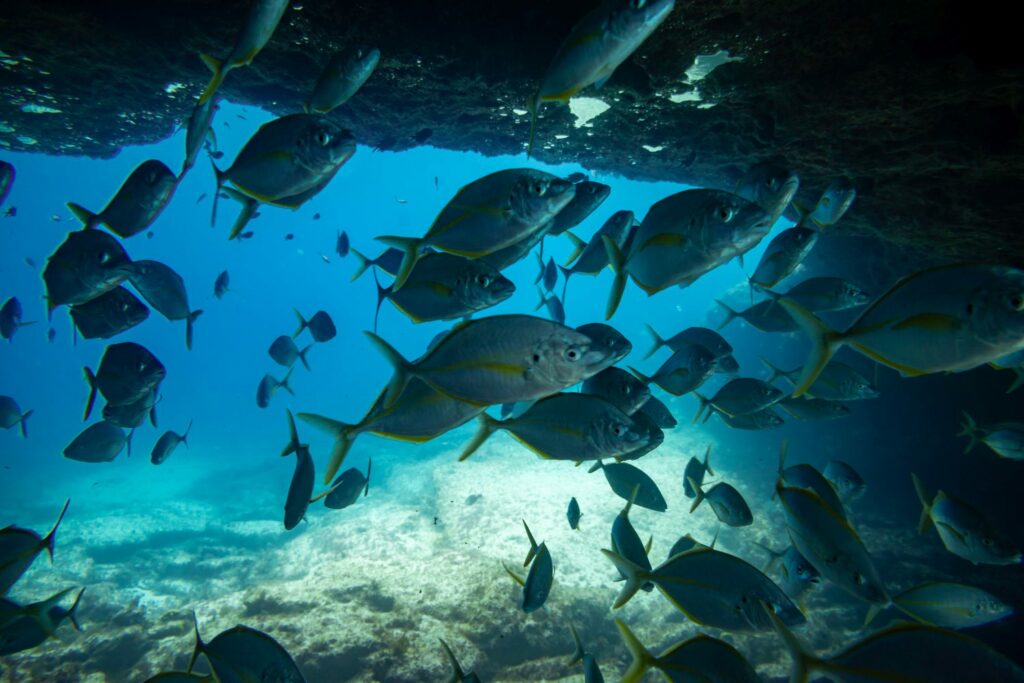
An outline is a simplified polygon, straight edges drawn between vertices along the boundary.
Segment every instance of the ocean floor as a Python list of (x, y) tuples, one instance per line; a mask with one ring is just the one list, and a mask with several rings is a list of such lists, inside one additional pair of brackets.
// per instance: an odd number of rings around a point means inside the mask
[[(239, 622), (267, 632), (291, 652), (309, 682), (445, 680), (450, 672), (437, 638), (448, 641), (466, 671), (475, 670), (483, 681), (580, 681), (582, 669), (565, 665), (573, 647), (567, 624), (576, 624), (588, 652), (594, 652), (607, 680), (616, 680), (631, 661), (611, 619), (621, 617), (653, 652), (699, 631), (657, 592), (641, 593), (616, 613), (610, 609), (619, 589), (614, 570), (598, 549), (609, 547), (610, 524), (625, 502), (612, 493), (603, 475), (569, 463), (541, 460), (503, 434), (496, 435), (467, 462), (457, 463), (459, 448), (472, 435), (472, 424), (429, 444), (417, 446), (362, 436), (345, 463), (364, 470), (367, 454), (375, 460), (369, 496), (341, 512), (312, 505), (304, 523), (290, 533), (282, 527), (283, 504), (294, 460), (277, 458), (275, 448), (252, 458), (273, 471), (203, 470), (201, 448), (174, 454), (181, 460), (175, 477), (150, 490), (140, 471), (95, 466), (83, 477), (58, 537), (54, 564), (41, 557), (14, 590), (14, 599), (38, 600), (68, 586), (87, 586), (79, 613), (83, 634), (62, 626), (60, 636), (37, 649), (0, 660), (0, 681), (137, 682), (160, 671), (185, 668), (193, 645), (192, 610), (206, 640)], [(781, 548), (787, 543), (780, 511), (771, 498), (774, 464), (770, 453), (754, 460), (714, 443), (711, 462), (719, 478), (730, 481), (743, 493), (755, 514), (753, 527), (722, 530), (706, 504), (692, 514), (682, 490), (682, 471), (690, 455), (702, 455), (709, 439), (695, 428), (681, 426), (667, 435), (666, 444), (637, 463), (658, 483), (669, 505), (665, 514), (634, 507), (630, 519), (643, 539), (653, 534), (652, 563), (658, 564), (681, 534), (709, 543), (719, 530), (718, 547), (762, 566), (768, 559), (754, 541)], [(853, 515), (883, 574), (896, 587), (945, 575), (935, 567), (936, 538), (917, 539), (911, 524), (870, 515), (856, 506)], [(798, 632), (816, 651), (827, 651), (857, 638), (866, 608), (833, 587), (822, 587), (806, 601), (808, 624)], [(501, 563), (520, 568), (529, 546), (521, 523), (524, 518), (552, 553), (556, 581), (544, 609), (527, 616), (521, 609), (521, 589), (509, 579)], [(777, 635), (767, 633), (754, 636), (724, 636), (748, 656), (766, 679), (783, 677), (788, 663)], [(56, 513), (34, 507), (15, 523), (45, 532)], [(578, 532), (569, 529), (564, 510), (575, 495), (584, 513)], [(326, 442), (315, 444), (314, 457), (321, 468), (326, 460)]]

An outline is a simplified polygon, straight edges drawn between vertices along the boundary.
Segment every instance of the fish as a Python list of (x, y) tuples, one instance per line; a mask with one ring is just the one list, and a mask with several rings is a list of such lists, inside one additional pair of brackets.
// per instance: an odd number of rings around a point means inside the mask
[(452, 667), (453, 672), (449, 683), (480, 683), (480, 680), (474, 672), (468, 673), (464, 672), (449, 646), (443, 639), (439, 639), (441, 643), (448, 660)]
[(725, 317), (718, 327), (719, 331), (729, 325), (734, 319), (739, 318), (760, 331), (771, 333), (788, 333), (800, 331), (800, 327), (775, 300), (769, 299), (753, 305), (742, 311), (735, 310), (721, 300), (715, 302), (725, 311)]
[(331, 316), (325, 311), (319, 310), (307, 321), (297, 309), (293, 309), (300, 325), (292, 335), (293, 338), (297, 337), (304, 329), (309, 329), (311, 335), (316, 342), (323, 343), (331, 340), (336, 336), (337, 330)]
[(47, 334), (48, 341), (51, 343), (54, 341), (56, 334), (56, 330), (52, 327), (48, 329)]
[(583, 514), (575, 497), (572, 497), (568, 505), (567, 512), (567, 517), (569, 525), (572, 530), (578, 530), (580, 520)]
[(691, 189), (668, 196), (652, 206), (638, 228), (628, 252), (622, 252), (609, 238), (604, 240), (615, 277), (606, 308), (606, 319), (610, 319), (617, 309), (629, 277), (650, 296), (672, 286), (688, 286), (707, 273), (735, 257), (739, 257), (757, 245), (770, 229), (769, 215), (755, 204), (736, 195), (717, 190)]
[(657, 485), (650, 477), (637, 467), (626, 463), (615, 463), (606, 465), (599, 460), (589, 469), (591, 473), (601, 468), (610, 487), (615, 494), (627, 501), (632, 500), (634, 505), (658, 512), (663, 512), (667, 510), (667, 504)]
[(139, 291), (149, 304), (170, 321), (186, 320), (186, 346), (190, 351), (192, 347), (194, 322), (204, 311), (190, 309), (188, 297), (183, 278), (175, 271), (167, 265), (155, 260), (137, 260), (125, 266), (129, 273), (129, 280), (135, 289)]
[(127, 238), (144, 231), (157, 219), (169, 202), (177, 187), (178, 178), (163, 162), (151, 159), (144, 162), (135, 168), (103, 210), (96, 214), (73, 202), (68, 202), (67, 207), (83, 225), (83, 229), (91, 229), (103, 224), (120, 237)]
[(195, 645), (186, 670), (191, 673), (200, 654), (205, 656), (215, 680), (224, 682), (231, 681), (255, 681), (274, 680), (291, 683), (305, 683), (305, 679), (290, 655), (277, 641), (265, 633), (243, 625), (238, 625), (220, 633), (206, 644), (199, 635), (198, 622), (193, 614), (195, 630)]
[(469, 259), (444, 252), (437, 252), (425, 256), (418, 261), (404, 286), (397, 292), (393, 286), (383, 287), (377, 281), (377, 307), (374, 322), (375, 332), (381, 304), (388, 300), (414, 323), (463, 318), (501, 303), (513, 295), (516, 289), (512, 281), (482, 261)]
[(294, 239), (294, 235), (295, 234), (289, 233), (285, 235), (285, 241), (290, 241)]
[(768, 613), (773, 625), (782, 638), (793, 661), (790, 677), (791, 683), (807, 683), (813, 673), (840, 676), (844, 683), (877, 683), (885, 681), (957, 681), (965, 683), (984, 683), (989, 681), (1024, 682), (1024, 670), (983, 642), (956, 632), (919, 624), (902, 624), (890, 627), (866, 637), (827, 659), (820, 658), (808, 653), (788, 628), (775, 615)]
[(268, 350), (270, 357), (278, 364), (287, 368), (292, 367), (296, 360), (301, 360), (304, 367), (308, 370), (310, 369), (306, 356), (313, 344), (307, 345), (304, 349), (299, 350), (291, 336), (285, 335), (280, 335), (273, 341)]
[(820, 228), (824, 228), (836, 224), (849, 209), (856, 197), (856, 189), (851, 180), (847, 178), (838, 178), (830, 183), (819, 199), (812, 211), (799, 219), (801, 223), (810, 224)]
[(343, 258), (347, 256), (350, 250), (350, 245), (349, 238), (346, 231), (338, 231), (336, 239), (335, 250), (339, 257)]
[(87, 302), (118, 286), (129, 276), (124, 268), (130, 260), (122, 245), (111, 235), (101, 230), (84, 229), (68, 233), (66, 239), (48, 259), (42, 275), (46, 288), (47, 308), (51, 311), (59, 305), (73, 305)]
[(736, 194), (753, 202), (769, 213), (772, 226), (776, 222), (789, 205), (799, 188), (800, 180), (796, 173), (780, 164), (770, 161), (754, 165), (739, 181), (735, 189)]
[(700, 483), (688, 478), (689, 487), (695, 492), (695, 500), (690, 509), (691, 513), (695, 511), (705, 499), (709, 502), (717, 518), (722, 522), (731, 527), (738, 527), (749, 526), (754, 522), (751, 510), (742, 496), (734, 487), (725, 482), (717, 482), (708, 492), (704, 492)]
[(678, 423), (666, 405), (661, 400), (654, 396), (650, 396), (648, 400), (639, 408), (638, 412), (645, 414), (653, 420), (657, 426), (663, 429), (670, 429), (675, 427)]
[(650, 668), (660, 669), (666, 681), (698, 681), (710, 683), (758, 683), (762, 680), (751, 665), (737, 649), (726, 642), (704, 634), (700, 634), (672, 645), (657, 656), (647, 650), (624, 622), (616, 618), (614, 622), (633, 659), (632, 664), (623, 676), (622, 683), (639, 683)]
[(115, 405), (109, 404), (105, 405), (102, 411), (102, 419), (125, 429), (133, 429), (142, 425), (148, 417), (155, 428), (157, 421), (155, 405), (158, 401), (158, 393), (154, 388), (133, 403)]
[(0, 596), (6, 596), (11, 588), (28, 569), (43, 550), (47, 550), (52, 564), (57, 530), (60, 526), (71, 500), (66, 499), (56, 521), (50, 531), (42, 538), (34, 531), (13, 525), (9, 525), (0, 529)]
[[(892, 605), (911, 618), (921, 623), (942, 628), (957, 629), (976, 627), (1006, 618), (1014, 612), (1013, 608), (985, 590), (964, 584), (945, 582), (925, 582), (893, 596)], [(871, 622), (880, 610), (873, 605), (865, 620), (865, 625)]]
[(22, 322), (23, 311), (21, 304), (17, 297), (9, 297), (0, 309), (0, 337), (12, 341), (16, 331), (22, 327), (34, 324), (34, 321)]
[(298, 413), (299, 418), (334, 436), (334, 443), (324, 479), (325, 484), (330, 482), (359, 434), (369, 432), (388, 438), (418, 443), (429, 441), (471, 420), (482, 411), (484, 407), (457, 400), (436, 390), (421, 380), (415, 378), (410, 381), (394, 404), (390, 406), (385, 405), (385, 391), (382, 391), (366, 415), (357, 424), (350, 424), (312, 413)]
[(550, 236), (557, 236), (580, 224), (603, 204), (611, 192), (611, 187), (605, 184), (588, 180), (584, 180), (575, 184), (575, 193), (573, 199), (554, 216), (552, 226), (549, 232)]
[(713, 411), (731, 416), (736, 416), (755, 413), (778, 403), (785, 396), (782, 391), (768, 383), (754, 378), (735, 378), (726, 383), (710, 399), (703, 396), (698, 392), (694, 392), (700, 403), (698, 411), (693, 420), (695, 424), (705, 411), (709, 409), (708, 418)]
[(500, 315), (472, 320), (459, 325), (421, 358), (411, 364), (384, 340), (370, 332), (365, 333), (395, 369), (387, 391), (386, 406), (393, 405), (410, 379), (415, 376), (454, 398), (482, 406), (542, 398), (575, 384), (616, 362), (614, 350), (584, 334), (552, 321), (525, 315)]
[(805, 396), (798, 398), (785, 397), (776, 404), (794, 418), (801, 420), (823, 421), (845, 417), (851, 414), (851, 409), (845, 403), (818, 398), (813, 398)]
[(767, 574), (778, 562), (782, 579), (780, 586), (792, 600), (801, 600), (806, 592), (820, 583), (821, 575), (810, 562), (799, 553), (794, 546), (790, 545), (783, 551), (776, 551), (757, 542), (757, 545), (769, 554), (770, 558), (763, 570)]
[(151, 452), (151, 460), (152, 464), (157, 465), (161, 464), (170, 457), (179, 444), (183, 444), (188, 447), (187, 437), (190, 431), (192, 424), (192, 420), (190, 420), (185, 431), (180, 435), (170, 430), (163, 433), (154, 446)]
[(767, 408), (751, 413), (733, 416), (720, 412), (716, 413), (730, 428), (748, 430), (759, 430), (772, 429), (780, 427), (784, 424), (784, 420), (771, 408)]
[(334, 54), (322, 72), (304, 109), (308, 113), (326, 114), (344, 103), (354, 95), (370, 77), (377, 66), (380, 58), (380, 51), (374, 48), (353, 47)]
[[(843, 401), (866, 400), (876, 398), (880, 395), (876, 387), (853, 368), (838, 361), (830, 360), (805, 394), (817, 398), (834, 401)], [(790, 384), (795, 386), (803, 367), (798, 367), (788, 371), (781, 370), (762, 356), (761, 361), (773, 372), (767, 382), (772, 383), (779, 377), (786, 379)]]
[(396, 275), (399, 271), (404, 256), (404, 252), (395, 248), (388, 248), (377, 257), (371, 260), (353, 247), (350, 252), (357, 258), (358, 265), (350, 281), (356, 281), (369, 267), (375, 267), (392, 276)]
[(367, 470), (365, 476), (358, 470), (354, 468), (347, 469), (333, 482), (328, 493), (325, 497), (325, 506), (332, 509), (343, 509), (356, 503), (360, 496), (368, 495), (370, 477), (372, 466), (372, 459), (368, 459)]
[(0, 627), (0, 657), (35, 648), (56, 635), (56, 631), (65, 620), (69, 621), (77, 631), (82, 631), (77, 619), (77, 608), (85, 590), (83, 587), (78, 593), (70, 609), (64, 609), (58, 602), (74, 589), (66, 589), (43, 601), (21, 607), (7, 599), (0, 599), (0, 611), (15, 611), (19, 614)]
[(227, 74), (236, 68), (250, 64), (271, 38), (286, 10), (290, 0), (254, 0), (244, 24), (231, 50), (223, 60), (219, 60), (207, 54), (201, 54), (200, 58), (212, 73), (211, 79), (199, 99), (199, 104), (203, 104), (217, 92)]
[(911, 477), (923, 510), (918, 525), (918, 535), (923, 534), (930, 526), (934, 526), (947, 550), (975, 565), (982, 564), (1002, 565), (1017, 564), (1021, 562), (1021, 554), (1008, 537), (992, 525), (981, 512), (966, 502), (939, 490), (933, 498), (929, 497), (920, 479), (912, 472)]
[(785, 520), (793, 546), (822, 576), (853, 596), (870, 603), (888, 605), (890, 599), (871, 558), (859, 536), (846, 519), (830, 506), (814, 490), (788, 486), (781, 479), (776, 482), (776, 493), (783, 509)]
[(662, 364), (651, 377), (630, 366), (630, 371), (645, 384), (654, 384), (672, 395), (679, 396), (699, 389), (714, 372), (717, 362), (712, 352), (700, 345), (688, 345), (681, 348)]
[(817, 243), (819, 233), (807, 227), (795, 226), (781, 232), (769, 242), (750, 280), (752, 286), (764, 289), (771, 288), (793, 273)]
[(664, 432), (653, 418), (638, 410), (630, 416), (641, 433), (641, 441), (644, 445), (615, 458), (620, 462), (626, 460), (636, 460), (661, 446), (664, 441)]
[(645, 361), (663, 347), (667, 346), (671, 351), (675, 352), (685, 347), (692, 346), (702, 346), (711, 352), (716, 360), (731, 356), (734, 348), (717, 332), (708, 328), (700, 327), (689, 327), (667, 339), (663, 339), (651, 325), (645, 323), (645, 327), (653, 339), (654, 344), (649, 352), (644, 357)]
[(647, 434), (641, 431), (634, 420), (610, 403), (596, 396), (576, 393), (557, 393), (537, 401), (521, 415), (499, 421), (482, 412), (478, 417), (480, 424), (476, 434), (460, 455), (459, 461), (467, 459), (497, 430), (503, 430), (541, 457), (547, 459), (582, 461), (622, 455), (646, 445)]
[(841, 498), (849, 502), (855, 501), (862, 496), (866, 489), (866, 483), (856, 470), (850, 464), (837, 460), (832, 460), (827, 463), (823, 473), (824, 477), (830, 482), (839, 494)]
[(539, 301), (534, 310), (538, 310), (542, 307), (546, 307), (549, 315), (552, 320), (560, 324), (565, 324), (565, 313), (564, 306), (556, 294), (545, 295), (544, 291), (538, 288), (539, 297)]
[(136, 326), (148, 318), (150, 310), (138, 298), (123, 286), (119, 286), (87, 302), (69, 307), (69, 312), (78, 334), (87, 339), (99, 338), (108, 339)]
[(627, 356), (632, 352), (632, 343), (613, 327), (603, 323), (589, 323), (576, 327), (576, 331), (587, 336), (599, 347), (606, 350), (613, 359), (608, 365), (613, 365)]
[[(626, 604), (647, 580), (653, 582), (667, 599), (688, 618), (699, 626), (725, 629), (731, 631), (758, 631), (772, 628), (766, 613), (779, 614), (782, 620), (794, 625), (806, 622), (804, 616), (779, 587), (760, 571), (740, 558), (705, 546), (697, 546), (689, 551), (673, 556), (648, 572), (614, 552), (602, 548), (602, 552), (626, 577), (625, 584), (613, 606), (616, 610)], [(768, 610), (762, 609), (762, 602), (770, 606)]]
[(574, 642), (574, 652), (567, 663), (568, 666), (572, 666), (578, 663), (582, 665), (584, 672), (584, 683), (604, 683), (604, 679), (599, 667), (596, 659), (593, 654), (585, 652), (582, 643), (576, 630), (570, 621), (569, 626)]
[(95, 374), (89, 367), (83, 368), (86, 380), (90, 388), (90, 392), (83, 419), (88, 419), (93, 407), (97, 392), (101, 393), (109, 404), (117, 406), (136, 402), (158, 387), (166, 375), (166, 368), (148, 349), (132, 341), (107, 345)]
[(683, 479), (684, 495), (688, 498), (693, 498), (697, 497), (697, 489), (690, 483), (695, 481), (698, 486), (702, 485), (705, 474), (716, 476), (709, 463), (709, 459), (711, 448), (709, 444), (704, 455), (703, 462), (695, 456), (691, 457), (684, 470)]
[(218, 97), (213, 97), (195, 105), (186, 126), (186, 155), (179, 175), (179, 179), (194, 166), (199, 154), (213, 133), (211, 128), (214, 116), (219, 107)]
[(8, 218), (17, 217), (17, 206), (10, 206), (5, 210), (3, 214), (4, 218)]
[(848, 310), (870, 303), (871, 295), (851, 282), (837, 277), (813, 277), (796, 284), (783, 294), (767, 289), (761, 291), (765, 294), (775, 300), (786, 298), (803, 306), (813, 312)]
[(421, 238), (382, 236), (376, 239), (387, 245), (404, 251), (403, 261), (394, 283), (395, 290), (401, 289), (422, 254), (422, 247), (427, 246), (469, 258), (480, 258), (525, 239), (545, 224), (574, 198), (576, 186), (546, 172), (523, 168), (516, 168), (495, 172), (473, 181), (460, 189), (436, 217), (425, 235)]
[(558, 271), (553, 258), (550, 257), (546, 265), (540, 255), (535, 253), (538, 260), (539, 272), (534, 284), (543, 282), (544, 290), (551, 293), (557, 283)]
[(526, 237), (512, 244), (478, 259), (500, 271), (518, 262), (536, 246), (541, 245), (553, 224), (553, 220), (548, 220)]
[(647, 385), (628, 372), (617, 367), (611, 366), (585, 380), (580, 388), (581, 393), (588, 394), (600, 397), (612, 404), (627, 415), (634, 415), (650, 397), (651, 393)]
[(563, 285), (562, 300), (565, 300), (567, 286), (570, 276), (577, 273), (592, 275), (599, 275), (608, 265), (608, 254), (603, 241), (605, 235), (621, 248), (628, 228), (633, 225), (634, 215), (632, 211), (623, 210), (615, 213), (610, 217), (606, 221), (593, 236), (589, 243), (585, 243), (570, 232), (566, 232), (574, 242), (579, 255), (576, 259), (571, 258), (567, 261), (573, 265), (558, 266), (563, 276)]
[(1024, 348), (1024, 271), (1006, 266), (954, 265), (921, 271), (902, 279), (868, 306), (854, 322), (842, 332), (832, 330), (813, 313), (796, 303), (783, 298), (777, 303), (788, 311), (811, 340), (812, 350), (793, 392), (794, 398), (806, 393), (836, 351), (843, 346), (848, 346), (877, 362), (897, 370), (904, 376), (916, 376), (941, 372), (968, 370)]
[(81, 462), (93, 463), (108, 462), (114, 460), (122, 451), (127, 449), (129, 458), (131, 449), (131, 432), (127, 436), (122, 428), (107, 420), (102, 420), (84, 429), (63, 451), (64, 457)]
[(532, 154), (537, 116), (542, 105), (547, 102), (568, 103), (571, 97), (592, 84), (599, 88), (608, 80), (618, 66), (628, 58), (656, 29), (667, 17), (674, 7), (674, 0), (653, 0), (642, 2), (628, 2), (624, 0), (601, 3), (577, 22), (559, 47), (533, 95), (528, 99), (527, 108), (531, 117), (530, 135), (527, 147), (527, 157)]
[(27, 439), (27, 421), (34, 411), (30, 410), (23, 412), (15, 399), (9, 396), (4, 395), (0, 395), (0, 428), (9, 429), (18, 424), (22, 437)]
[(290, 386), (289, 381), (293, 368), (290, 367), (284, 378), (279, 381), (270, 374), (265, 374), (258, 385), (256, 398), (257, 406), (261, 408), (265, 408), (269, 406), (269, 402), (278, 389), (284, 388), (290, 394), (294, 396), (294, 392)]
[(788, 449), (788, 440), (784, 439), (781, 444), (776, 478), (786, 486), (803, 488), (814, 492), (838, 517), (847, 520), (846, 512), (837, 491), (827, 479), (814, 466), (807, 464), (801, 464), (786, 466), (786, 460)]
[[(524, 519), (523, 523), (527, 533), (531, 546), (528, 560), (530, 567), (523, 586), (523, 609), (525, 613), (530, 613), (542, 607), (550, 592), (553, 581), (553, 565), (549, 550), (544, 542), (537, 544)], [(529, 562), (531, 555), (533, 559)]]
[(963, 411), (964, 422), (960, 425), (962, 429), (957, 436), (967, 436), (970, 440), (964, 451), (965, 454), (971, 452), (978, 443), (983, 443), (1001, 458), (1013, 460), (1024, 460), (1024, 423), (1014, 422), (1004, 422), (982, 427), (978, 425), (967, 412)]
[[(648, 551), (629, 519), (629, 512), (640, 489), (639, 484), (634, 487), (632, 497), (627, 501), (626, 505), (613, 520), (611, 532), (611, 547), (614, 552), (632, 562), (644, 571), (651, 572), (651, 566), (648, 556)], [(653, 590), (655, 584), (648, 582), (641, 586), (642, 590), (649, 592)], [(620, 571), (620, 576), (625, 580), (625, 575)]]
[(305, 517), (306, 512), (311, 501), (311, 497), (315, 482), (315, 468), (308, 445), (301, 443), (298, 436), (294, 418), (290, 410), (286, 410), (289, 426), (289, 441), (281, 452), (282, 458), (295, 452), (296, 456), (296, 463), (284, 507), (284, 526), (286, 530), (293, 530)]
[(230, 276), (228, 271), (224, 269), (217, 277), (214, 284), (214, 295), (217, 299), (221, 299), (227, 291), (233, 291), (229, 289)]
[(0, 207), (7, 200), (14, 183), (16, 176), (16, 168), (8, 162), (0, 160)]

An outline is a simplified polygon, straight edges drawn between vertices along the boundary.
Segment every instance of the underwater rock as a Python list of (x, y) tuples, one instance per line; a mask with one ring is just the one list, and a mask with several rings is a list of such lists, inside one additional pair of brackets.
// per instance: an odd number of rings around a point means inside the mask
[[(678, 7), (602, 89), (582, 91), (577, 105), (591, 105), (590, 113), (554, 105), (545, 106), (537, 126), (536, 158), (549, 162), (579, 162), (590, 170), (729, 189), (748, 166), (778, 156), (802, 178), (797, 201), (811, 206), (833, 177), (849, 175), (859, 191), (853, 210), (829, 232), (876, 236), (897, 245), (927, 247), (936, 259), (1024, 261), (1024, 199), (1014, 190), (1024, 179), (1024, 146), (1017, 95), (1024, 77), (1009, 10), (990, 6), (983, 11), (949, 0), (873, 4), (813, 3), (796, 10), (782, 0), (690, 2)], [(231, 73), (220, 92), (231, 101), (263, 107), (279, 115), (299, 111), (332, 53), (353, 43), (378, 46), (382, 56), (379, 66), (356, 96), (329, 115), (365, 145), (398, 151), (420, 144), (492, 155), (523, 152), (530, 128), (525, 103), (570, 27), (594, 5), (588, 0), (551, 3), (401, 2), (360, 3), (321, 2), (292, 5), (265, 49), (250, 66)], [(188, 116), (209, 76), (197, 53), (226, 54), (248, 4), (245, 0), (218, 2), (117, 3), (117, 7), (77, 0), (0, 7), (4, 52), (0, 57), (0, 143), (11, 150), (112, 157), (124, 146), (164, 139)], [(730, 53), (695, 64), (696, 56)], [(707, 65), (732, 58), (708, 74)], [(611, 107), (584, 123), (601, 105)]]

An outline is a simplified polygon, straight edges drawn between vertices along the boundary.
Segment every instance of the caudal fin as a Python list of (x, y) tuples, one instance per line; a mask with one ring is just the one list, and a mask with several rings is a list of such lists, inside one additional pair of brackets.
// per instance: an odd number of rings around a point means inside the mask
[(530, 543), (530, 548), (524, 561), (523, 566), (525, 567), (530, 565), (535, 557), (539, 547), (532, 533), (525, 520), (522, 520), (526, 534)]
[(913, 471), (911, 474), (913, 484), (917, 495), (922, 506), (922, 511), (919, 520), (917, 530), (919, 535), (924, 534), (931, 524), (931, 503), (924, 485)]
[(643, 358), (645, 360), (655, 354), (659, 349), (667, 343), (655, 330), (652, 325), (645, 323), (645, 327), (652, 338), (653, 346)]
[(703, 467), (706, 473), (712, 476), (716, 476), (715, 472), (711, 468), (709, 463), (709, 459), (710, 453), (713, 445), (709, 444), (706, 449), (706, 450), (703, 462)]
[(353, 282), (363, 275), (363, 273), (371, 266), (371, 260), (363, 254), (353, 247), (349, 251), (356, 257), (357, 263), (357, 267), (350, 279), (350, 282)]
[(759, 358), (765, 366), (772, 372), (771, 376), (765, 381), (770, 384), (780, 377), (784, 378), (791, 383), (796, 384), (794, 377), (799, 371), (799, 367), (789, 371), (786, 371), (781, 369), (763, 356)]
[(83, 228), (93, 228), (98, 224), (97, 215), (78, 204), (73, 202), (66, 202), (67, 207), (77, 219), (83, 223)]
[(91, 414), (95, 401), (97, 392), (96, 377), (89, 367), (84, 367), (83, 369), (85, 378), (89, 387), (90, 392), (88, 397), (87, 402), (83, 416), (83, 421), (87, 421)]
[(617, 244), (608, 235), (602, 235), (602, 240), (608, 256), (609, 266), (613, 269), (614, 277), (606, 308), (605, 319), (609, 320), (615, 313), (621, 301), (626, 284), (625, 257)]
[(612, 607), (618, 609), (627, 603), (641, 588), (644, 582), (651, 578), (651, 574), (633, 562), (612, 551), (605, 549), (600, 550), (616, 567), (625, 579), (625, 583)]
[(195, 613), (193, 609), (194, 634), (195, 638), (195, 645), (186, 670), (187, 673), (191, 673), (194, 666), (199, 655), (205, 651), (205, 644), (202, 640), (199, 632), (198, 621)]
[(301, 446), (298, 435), (293, 415), (290, 409), (286, 409), (289, 427), (289, 440), (285, 447), (281, 450), (281, 456), (283, 457), (297, 452)]
[(226, 74), (230, 69), (225, 67), (221, 61), (207, 54), (204, 53), (199, 55), (202, 61), (212, 73), (211, 79), (198, 101), (199, 106), (203, 104), (215, 94), (221, 85)]
[(701, 485), (691, 477), (687, 477), (687, 481), (695, 494), (695, 499), (690, 508), (690, 513), (693, 513), (700, 505), (705, 498), (705, 494)]
[(834, 354), (843, 343), (841, 335), (830, 328), (810, 311), (790, 299), (782, 298), (778, 302), (790, 315), (809, 337), (812, 347), (810, 354), (796, 383), (792, 394), (794, 398), (802, 396), (811, 387)]
[(62, 521), (70, 503), (70, 497), (65, 502), (54, 525), (51, 530), (42, 540), (42, 544), (46, 548), (52, 564), (55, 544), (56, 533)]
[(355, 426), (320, 415), (309, 413), (298, 413), (299, 418), (315, 427), (332, 435), (335, 439), (324, 476), (324, 483), (329, 484), (341, 466), (358, 433)]
[(1006, 392), (1008, 394), (1012, 393), (1024, 383), (1024, 368), (1018, 367), (1014, 367), (1013, 370), (1016, 376), (1014, 380)]
[(298, 327), (295, 332), (294, 331), (291, 338), (296, 338), (304, 330), (308, 327), (309, 323), (302, 315), (298, 310), (293, 308), (293, 310), (298, 320)]
[(34, 411), (30, 409), (20, 416), (19, 420), (20, 430), (21, 434), (23, 438), (27, 438), (27, 422), (28, 418), (32, 415)]
[(790, 674), (790, 683), (806, 683), (809, 679), (809, 673), (812, 667), (820, 661), (808, 654), (794, 635), (775, 613), (772, 607), (762, 601), (762, 606), (776, 631), (783, 640), (787, 650), (793, 662)]
[(961, 411), (965, 421), (961, 425), (961, 430), (956, 436), (967, 436), (970, 440), (964, 451), (964, 455), (973, 450), (980, 440), (981, 432), (973, 418), (965, 411)]
[(648, 386), (653, 382), (653, 378), (645, 375), (638, 370), (632, 366), (628, 366), (628, 370), (642, 382)]
[(388, 298), (394, 287), (383, 287), (380, 283), (375, 270), (373, 275), (377, 290), (377, 302), (375, 311), (373, 332), (376, 334), (378, 330), (378, 322), (380, 310), (383, 303)]
[(632, 656), (633, 660), (631, 665), (621, 679), (623, 683), (636, 683), (642, 679), (647, 670), (656, 665), (656, 658), (647, 650), (624, 622), (617, 618), (614, 621), (624, 643)]
[(77, 611), (82, 597), (86, 589), (84, 586), (77, 595), (71, 607), (67, 613), (67, 617), (72, 624), (75, 630), (80, 632), (83, 630), (77, 618)]
[(724, 320), (718, 325), (717, 330), (721, 330), (731, 323), (735, 318), (739, 316), (739, 312), (733, 309), (722, 301), (715, 299), (716, 303), (725, 311), (726, 316)]
[(693, 395), (699, 400), (699, 407), (694, 417), (691, 422), (691, 424), (696, 424), (704, 413), (711, 405), (711, 400), (694, 390)]
[(189, 313), (189, 314), (186, 320), (186, 346), (188, 350), (192, 349), (193, 342), (194, 324), (195, 320), (203, 313), (203, 310), (197, 310)]
[(477, 431), (473, 438), (464, 448), (459, 458), (460, 462), (465, 460), (478, 450), (487, 439), (498, 429), (502, 426), (503, 422), (490, 417), (487, 413), (483, 412), (478, 416), (479, 426)]
[(384, 404), (385, 408), (393, 406), (412, 377), (413, 366), (396, 350), (386, 341), (372, 332), (364, 331), (364, 333), (372, 343), (385, 357), (388, 363), (392, 365), (394, 372), (386, 390)]
[(382, 236), (375, 239), (390, 247), (402, 250), (404, 254), (400, 267), (392, 286), (392, 292), (396, 292), (404, 285), (420, 257), (420, 252), (423, 245), (423, 240), (419, 238), (413, 238), (393, 236)]
[(570, 231), (566, 231), (564, 234), (569, 238), (573, 246), (573, 250), (572, 252), (565, 262), (565, 266), (569, 267), (573, 262), (577, 260), (586, 248), (588, 243)]

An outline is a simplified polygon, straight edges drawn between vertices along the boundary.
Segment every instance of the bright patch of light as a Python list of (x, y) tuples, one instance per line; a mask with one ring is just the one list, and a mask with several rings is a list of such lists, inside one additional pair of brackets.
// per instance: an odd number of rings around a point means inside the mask
[(165, 86), (164, 90), (168, 94), (173, 94), (181, 89), (185, 88), (185, 84), (178, 82), (172, 82)]
[(715, 106), (716, 106), (717, 103), (703, 103), (698, 105), (697, 106), (698, 109), (709, 109)]
[(553, 137), (560, 140), (563, 139), (567, 139), (569, 136), (565, 134), (557, 134)]
[(16, 139), (23, 144), (28, 145), (33, 145), (37, 144), (37, 140), (31, 137), (22, 135), (17, 135)]
[(31, 104), (23, 104), (20, 110), (27, 113), (34, 113), (53, 114), (62, 113), (61, 110), (41, 105)]
[(661, 151), (665, 146), (653, 146), (644, 144), (646, 145), (641, 145), (645, 150), (649, 152), (654, 153)]
[(693, 63), (685, 72), (686, 78), (688, 83), (695, 83), (705, 78), (716, 68), (726, 63), (733, 62), (742, 61), (742, 57), (732, 57), (727, 50), (721, 50), (711, 55), (697, 55)]
[(518, 116), (522, 116), (527, 114), (529, 112), (526, 110), (515, 108), (512, 109), (512, 112)]
[(574, 126), (580, 128), (609, 109), (610, 105), (597, 98), (587, 97), (570, 98), (569, 105), (570, 111), (576, 119)]
[(681, 93), (675, 93), (669, 96), (669, 100), (674, 103), (693, 102), (698, 102), (702, 100), (698, 92), (694, 90)]

